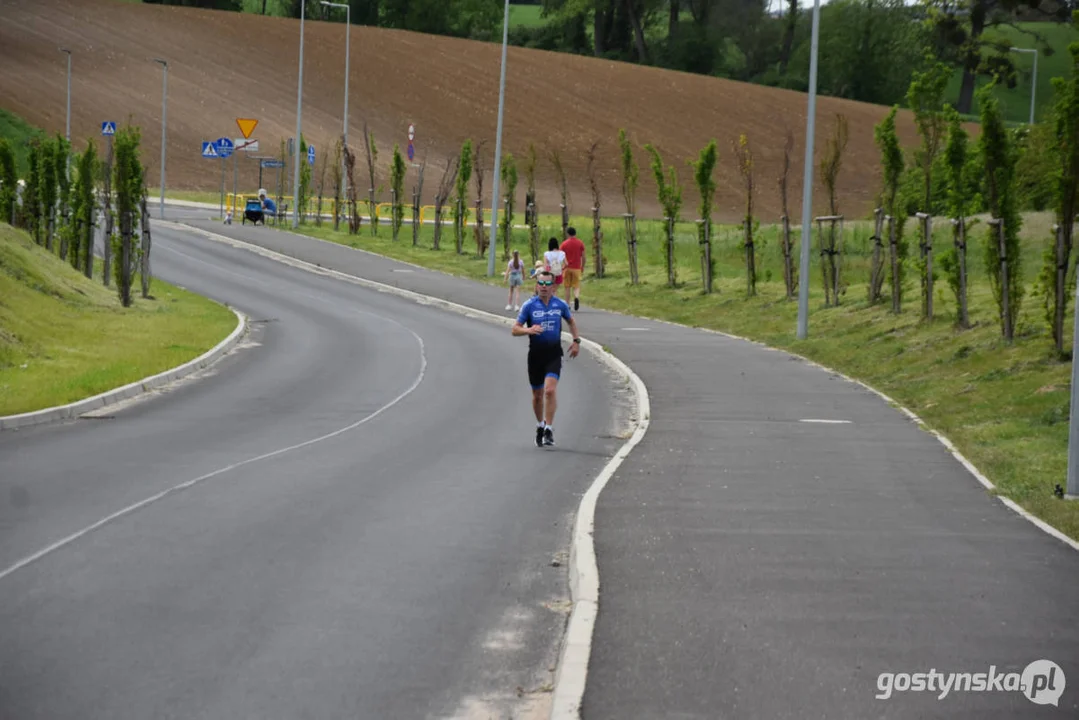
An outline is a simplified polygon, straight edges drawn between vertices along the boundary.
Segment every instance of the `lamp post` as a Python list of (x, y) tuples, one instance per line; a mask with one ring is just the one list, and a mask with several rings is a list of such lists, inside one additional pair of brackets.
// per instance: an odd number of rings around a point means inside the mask
[(1032, 81), (1031, 95), (1029, 117), (1029, 124), (1034, 125), (1036, 87), (1037, 77), (1037, 69), (1038, 49), (1011, 47), (1010, 49), (1015, 52), (1032, 53), (1034, 58), (1033, 62)]
[(167, 84), (168, 64), (166, 60), (154, 57), (154, 61), (162, 65), (163, 69), (162, 122), (161, 155), (160, 188), (160, 218), (163, 220), (165, 216), (164, 204), (165, 196), (166, 159), (167, 93)]
[(298, 204), (300, 169), (300, 154), (301, 132), (303, 77), (303, 50), (304, 34), (305, 0), (301, 0), (301, 5), (299, 57), (296, 133), (294, 145), (293, 190), (293, 201), (292, 228), (297, 229), (299, 222), (299, 209)]
[(505, 0), (501, 62), (500, 85), (496, 137), (496, 142), (492, 199), (492, 214), (491, 239), (488, 245), (488, 277), (493, 276), (495, 271), (494, 248), (497, 237), (497, 222), (499, 203), (499, 192), (501, 155), (506, 69), (507, 44), (509, 15), (509, 0)]
[(59, 51), (67, 55), (67, 93), (66, 116), (66, 126), (65, 137), (69, 144), (70, 142), (71, 99), (71, 72), (72, 54), (70, 50), (66, 48), (59, 48)]
[(820, 0), (815, 0), (812, 23), (808, 107), (804, 169), (802, 212), (802, 223), (800, 247), (799, 303), (798, 314), (797, 339), (806, 339), (808, 332), (808, 294), (810, 273), (809, 269), (811, 236), (811, 215), (815, 116), (816, 106), (820, 8)]

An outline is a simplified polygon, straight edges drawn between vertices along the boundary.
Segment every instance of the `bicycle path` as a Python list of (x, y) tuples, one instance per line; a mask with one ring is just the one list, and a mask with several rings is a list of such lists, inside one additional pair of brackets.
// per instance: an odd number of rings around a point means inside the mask
[[(1079, 553), (999, 503), (939, 442), (873, 392), (793, 356), (724, 335), (588, 308), (586, 282), (578, 318), (581, 334), (605, 346), (636, 372), (650, 390), (650, 429), (608, 483), (597, 504), (594, 533), (601, 594), (581, 717), (625, 719), (754, 718), (1036, 718), (1079, 717)], [(332, 269), (504, 315), (506, 291), (293, 233), (201, 221), (187, 223)], [(1044, 659), (1057, 664), (1067, 681), (1056, 705), (1034, 703), (1016, 685), (1031, 662)], [(532, 419), (520, 420), (522, 448), (531, 441)], [(943, 691), (951, 673), (970, 673)], [(1044, 690), (1034, 696), (1043, 703), (1054, 693)], [(522, 349), (522, 393), (526, 392)]]

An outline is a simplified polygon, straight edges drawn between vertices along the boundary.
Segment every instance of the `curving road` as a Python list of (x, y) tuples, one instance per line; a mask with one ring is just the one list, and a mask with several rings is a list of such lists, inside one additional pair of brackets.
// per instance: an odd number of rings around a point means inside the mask
[(565, 551), (579, 497), (621, 442), (610, 380), (596, 362), (584, 355), (566, 364), (554, 449), (536, 449), (524, 366), (525, 340), (510, 337), (508, 329), (283, 265), (236, 249), (159, 227), (154, 236), (154, 274), (229, 304), (252, 317), (251, 332), (245, 343), (198, 379), (96, 417), (0, 434), (0, 718), (314, 718), (541, 717), (566, 617)]

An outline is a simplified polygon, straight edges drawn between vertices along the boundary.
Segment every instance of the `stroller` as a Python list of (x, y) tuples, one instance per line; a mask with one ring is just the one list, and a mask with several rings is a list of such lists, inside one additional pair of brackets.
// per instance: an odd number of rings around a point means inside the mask
[(265, 220), (262, 202), (256, 198), (248, 198), (246, 201), (242, 225), (249, 221), (256, 225), (260, 222), (265, 226)]

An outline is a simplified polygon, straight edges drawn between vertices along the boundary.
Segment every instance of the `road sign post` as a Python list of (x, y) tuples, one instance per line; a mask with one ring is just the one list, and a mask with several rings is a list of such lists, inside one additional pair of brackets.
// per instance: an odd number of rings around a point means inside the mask
[(220, 207), (221, 216), (224, 217), (224, 203), (223, 201), (225, 189), (225, 160), (234, 154), (234, 143), (229, 137), (221, 137), (214, 142), (215, 149), (222, 160), (221, 200)]
[(236, 121), (242, 135), (244, 139), (249, 139), (251, 134), (254, 130), (258, 123), (258, 120), (246, 118), (237, 118)]

